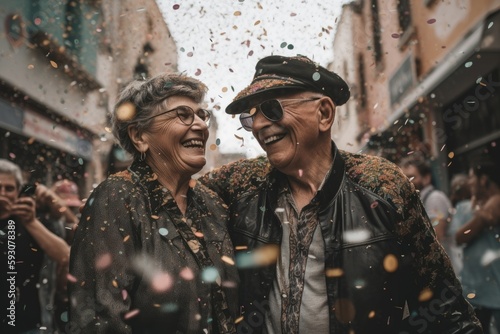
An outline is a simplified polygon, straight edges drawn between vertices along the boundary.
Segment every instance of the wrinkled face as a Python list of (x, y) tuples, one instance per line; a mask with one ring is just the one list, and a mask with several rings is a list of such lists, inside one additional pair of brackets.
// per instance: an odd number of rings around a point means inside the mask
[[(284, 111), (282, 119), (275, 122), (269, 120), (259, 111), (255, 114), (252, 129), (252, 133), (266, 153), (269, 160), (272, 165), (281, 171), (288, 170), (293, 170), (294, 166), (303, 166), (310, 155), (311, 150), (317, 145), (319, 136), (320, 135), (318, 109), (320, 100), (309, 100), (320, 95), (307, 92), (294, 93), (295, 94), (278, 97), (277, 99), (281, 101)], [(290, 99), (304, 99), (304, 101), (285, 101)]]
[[(149, 147), (148, 154), (157, 166), (163, 165), (168, 171), (184, 174), (188, 173), (192, 175), (202, 169), (206, 163), (205, 154), (205, 147), (209, 134), (207, 124), (199, 117), (195, 115), (193, 123), (189, 125), (184, 124), (178, 116), (176, 110), (159, 116), (153, 119), (149, 129), (144, 135), (144, 139)], [(180, 106), (187, 106), (196, 112), (201, 109), (200, 104), (196, 103), (190, 98), (182, 96), (175, 96), (167, 99), (165, 106), (159, 113), (166, 110), (174, 109)]]
[(417, 190), (421, 190), (427, 185), (426, 178), (420, 174), (418, 170), (415, 166), (411, 165), (405, 167), (403, 167), (402, 170), (405, 175), (409, 178), (414, 185)]
[(9, 174), (0, 173), (0, 217), (4, 218), (10, 215), (10, 205), (14, 204), (18, 196), (19, 190), (17, 186), (15, 178), (13, 175)]

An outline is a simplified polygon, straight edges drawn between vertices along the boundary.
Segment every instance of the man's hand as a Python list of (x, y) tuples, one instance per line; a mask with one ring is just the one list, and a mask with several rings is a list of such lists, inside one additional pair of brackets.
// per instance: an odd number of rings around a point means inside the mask
[(5, 218), (11, 215), (12, 207), (13, 204), (7, 197), (3, 196), (0, 195), (0, 216), (1, 218)]
[(36, 217), (36, 208), (35, 199), (28, 197), (19, 197), (16, 201), (11, 208), (11, 214), (19, 219), (20, 222), (25, 225), (34, 222)]

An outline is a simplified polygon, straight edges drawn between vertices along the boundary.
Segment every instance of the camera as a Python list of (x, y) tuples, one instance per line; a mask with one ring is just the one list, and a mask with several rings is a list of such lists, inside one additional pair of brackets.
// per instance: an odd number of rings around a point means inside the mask
[(19, 192), (19, 197), (33, 197), (35, 194), (36, 189), (36, 185), (34, 184), (25, 184), (21, 189), (20, 194)]

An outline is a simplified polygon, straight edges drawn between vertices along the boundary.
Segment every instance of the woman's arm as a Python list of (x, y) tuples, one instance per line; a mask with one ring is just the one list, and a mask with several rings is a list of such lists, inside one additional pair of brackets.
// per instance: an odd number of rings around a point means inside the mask
[(477, 210), (474, 214), (473, 218), (459, 229), (455, 234), (455, 238), (458, 245), (468, 243), (477, 237), (479, 233), (489, 226), (495, 225), (499, 223), (500, 219), (500, 195), (495, 195), (488, 200), (481, 209)]

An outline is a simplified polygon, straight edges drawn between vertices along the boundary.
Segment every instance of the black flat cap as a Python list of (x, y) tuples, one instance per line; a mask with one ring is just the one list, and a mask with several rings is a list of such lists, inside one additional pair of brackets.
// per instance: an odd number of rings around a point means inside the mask
[(314, 91), (330, 97), (335, 104), (339, 106), (347, 102), (350, 96), (349, 88), (345, 81), (335, 73), (328, 70), (304, 56), (287, 57), (275, 55), (263, 58), (256, 63), (256, 72), (250, 85), (237, 94), (232, 103), (227, 106), (226, 113), (231, 114), (238, 114), (244, 112), (253, 106), (250, 104), (257, 99), (264, 99), (276, 97), (278, 95), (294, 91)]

